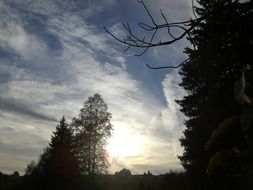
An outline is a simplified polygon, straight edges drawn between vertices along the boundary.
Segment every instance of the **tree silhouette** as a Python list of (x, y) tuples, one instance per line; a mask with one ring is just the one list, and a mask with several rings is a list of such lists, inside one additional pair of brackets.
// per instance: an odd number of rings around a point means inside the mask
[(115, 173), (115, 175), (124, 176), (131, 176), (132, 175), (130, 170), (125, 168), (124, 168), (118, 172)]
[(79, 173), (78, 166), (78, 161), (75, 156), (74, 150), (73, 139), (73, 135), (72, 131), (69, 126), (64, 117), (63, 116), (59, 123), (56, 127), (56, 130), (51, 137), (51, 141), (48, 147), (46, 147), (41, 155), (39, 160), (37, 164), (33, 161), (27, 166), (26, 171), (26, 175), (34, 175), (45, 176), (46, 178), (55, 177), (73, 177)]
[(183, 100), (177, 102), (182, 106), (181, 111), (189, 118), (186, 122), (186, 129), (184, 132), (184, 137), (180, 139), (182, 144), (185, 148), (185, 152), (180, 158), (186, 170), (203, 176), (206, 171), (206, 167), (210, 157), (204, 146), (208, 139), (212, 130), (218, 126), (220, 122), (226, 118), (239, 114), (241, 109), (234, 97), (234, 85), (236, 80), (240, 77), (242, 69), (248, 64), (252, 64), (250, 53), (253, 48), (251, 41), (253, 40), (251, 33), (253, 32), (252, 21), (252, 3), (241, 3), (238, 1), (230, 1), (226, 0), (218, 1), (209, 1), (203, 0), (198, 2), (202, 8), (197, 8), (197, 14), (201, 17), (208, 15), (202, 24), (192, 32), (192, 37), (197, 48), (193, 49), (187, 48), (186, 51), (189, 57), (189, 61), (183, 66), (180, 72), (183, 82), (180, 84), (190, 93)]
[(36, 165), (35, 161), (31, 161), (27, 166), (25, 170), (25, 175), (32, 175), (36, 168), (37, 168), (37, 163)]
[[(248, 65), (252, 67), (253, 37), (253, 1), (223, 0), (216, 0), (212, 1), (206, 0), (197, 0), (198, 7), (193, 5), (193, 11), (195, 18), (180, 22), (168, 23), (162, 11), (161, 14), (164, 24), (157, 24), (154, 18), (142, 0), (140, 2), (144, 7), (151, 21), (151, 25), (143, 23), (138, 24), (144, 31), (144, 37), (136, 36), (127, 23), (123, 25), (128, 35), (122, 39), (115, 35), (107, 29), (106, 30), (111, 36), (123, 44), (127, 45), (127, 50), (132, 47), (139, 48), (143, 50), (139, 55), (143, 54), (150, 48), (165, 45), (170, 45), (186, 36), (193, 46), (185, 48), (185, 52), (189, 57), (181, 63), (175, 66), (171, 65), (164, 67), (149, 67), (154, 69), (167, 68), (180, 68), (179, 72), (182, 77), (182, 83), (180, 84), (189, 94), (182, 99), (176, 102), (181, 106), (181, 111), (188, 117), (185, 122), (186, 128), (183, 136), (180, 141), (184, 149), (183, 155), (179, 157), (188, 174), (193, 176), (200, 189), (205, 189), (200, 182), (206, 174), (207, 165), (214, 152), (205, 149), (205, 145), (214, 129), (225, 119), (241, 113), (241, 107), (234, 97), (234, 85), (236, 81), (241, 75), (241, 71)], [(159, 30), (163, 30), (166, 29), (169, 35), (169, 39), (165, 41), (153, 41)], [(182, 33), (177, 36), (171, 33), (173, 28), (181, 29)], [(224, 146), (228, 142), (222, 142), (217, 145), (219, 149)], [(151, 38), (145, 37), (146, 32), (151, 32)], [(234, 133), (239, 139), (242, 133)], [(252, 69), (248, 71), (250, 76), (253, 76)], [(229, 141), (230, 145), (233, 145), (233, 141)]]
[(73, 140), (74, 140), (73, 133), (69, 126), (64, 117), (63, 117), (57, 126), (56, 129), (51, 138), (51, 142), (49, 144), (49, 150), (48, 150), (51, 156), (49, 159), (49, 169), (51, 174), (58, 176), (74, 176), (79, 173), (78, 172), (78, 161), (76, 157), (75, 156)]
[(110, 122), (111, 114), (107, 111), (108, 109), (107, 105), (99, 94), (95, 94), (94, 96), (88, 98), (80, 112), (78, 117), (73, 119), (72, 125), (75, 129), (75, 140), (77, 148), (76, 152), (77, 152), (81, 170), (85, 174), (94, 174), (101, 173), (105, 172), (107, 165), (107, 160), (106, 160), (104, 147), (106, 143), (108, 137), (112, 136), (111, 135), (112, 126)]
[[(185, 151), (180, 158), (182, 164), (186, 170), (193, 178), (199, 189), (203, 189), (204, 184), (200, 184), (201, 178), (206, 175), (208, 163), (214, 152), (210, 148), (207, 152), (205, 145), (214, 129), (218, 127), (223, 120), (237, 115), (241, 112), (241, 107), (234, 97), (234, 85), (237, 79), (240, 78), (242, 69), (247, 65), (252, 65), (251, 54), (253, 47), (252, 43), (253, 39), (251, 34), (253, 31), (253, 18), (252, 11), (253, 7), (252, 2), (246, 3), (241, 3), (237, 1), (221, 0), (223, 1), (210, 1), (202, 0), (198, 2), (201, 7), (196, 9), (197, 14), (201, 17), (208, 15), (200, 25), (192, 31), (192, 38), (195, 43), (195, 49), (186, 48), (186, 52), (189, 58), (188, 62), (182, 66), (180, 73), (182, 77), (182, 82), (180, 85), (190, 93), (181, 100), (177, 101), (181, 107), (181, 110), (188, 118), (185, 123), (186, 127), (184, 135), (180, 140)], [(239, 146), (237, 142), (244, 143), (240, 140), (242, 133), (235, 127), (233, 132), (227, 134), (216, 146), (217, 150), (228, 146)], [(216, 186), (220, 186), (236, 188), (234, 179), (220, 173)], [(231, 141), (231, 136), (235, 137)], [(231, 170), (234, 166), (230, 165)], [(236, 159), (232, 162), (236, 163)], [(250, 72), (252, 76), (252, 70)]]

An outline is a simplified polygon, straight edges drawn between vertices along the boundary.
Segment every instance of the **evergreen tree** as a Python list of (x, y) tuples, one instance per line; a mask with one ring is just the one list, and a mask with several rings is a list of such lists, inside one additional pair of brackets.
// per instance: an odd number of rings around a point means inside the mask
[[(181, 138), (181, 143), (185, 150), (182, 156), (179, 157), (184, 167), (188, 173), (199, 177), (205, 175), (208, 162), (213, 152), (206, 152), (205, 145), (209, 138), (211, 133), (225, 118), (237, 115), (241, 112), (241, 108), (234, 98), (234, 85), (236, 81), (241, 75), (242, 69), (247, 65), (252, 65), (251, 51), (253, 53), (253, 25), (252, 2), (242, 3), (238, 1), (224, 0), (216, 0), (212, 1), (204, 0), (198, 0), (200, 7), (196, 9), (199, 17), (206, 19), (202, 22), (192, 32), (192, 39), (195, 43), (196, 49), (186, 48), (186, 52), (190, 58), (188, 62), (182, 66), (180, 73), (182, 77), (182, 81), (181, 86), (190, 93), (181, 100), (177, 101), (181, 106), (181, 110), (188, 118), (185, 123), (186, 129), (184, 132), (184, 137)], [(231, 141), (230, 144), (236, 143)], [(225, 146), (221, 144), (217, 146)]]
[[(201, 190), (206, 188), (201, 185), (202, 178), (206, 176), (207, 166), (214, 153), (223, 148), (232, 147), (245, 147), (245, 135), (241, 129), (237, 127), (232, 127), (232, 131), (226, 134), (222, 140), (211, 149), (207, 150), (206, 145), (212, 133), (221, 123), (224, 119), (239, 115), (242, 111), (242, 107), (238, 103), (234, 97), (234, 86), (236, 81), (241, 77), (243, 69), (248, 65), (252, 68), (253, 36), (253, 1), (225, 0), (197, 0), (198, 7), (193, 7), (195, 18), (180, 22), (169, 23), (162, 11), (163, 24), (157, 23), (143, 1), (139, 1), (144, 7), (152, 23), (139, 23), (139, 26), (144, 30), (144, 37), (139, 37), (133, 33), (128, 24), (123, 25), (127, 33), (126, 37), (122, 39), (105, 28), (106, 32), (110, 34), (113, 38), (130, 48), (141, 48), (145, 49), (139, 55), (145, 53), (149, 48), (166, 45), (170, 45), (187, 36), (193, 47), (184, 49), (188, 58), (176, 66), (172, 65), (161, 67), (155, 67), (147, 66), (152, 69), (156, 69), (171, 68), (169, 69), (181, 68), (179, 73), (182, 77), (182, 83), (180, 84), (189, 94), (182, 99), (176, 101), (181, 107), (181, 111), (188, 117), (185, 122), (186, 128), (183, 136), (180, 140), (184, 150), (183, 155), (179, 156), (182, 164), (186, 170), (188, 175), (195, 177), (195, 181), (199, 184)], [(168, 38), (156, 40), (158, 31), (165, 29), (168, 31)], [(246, 93), (246, 94), (253, 98), (252, 82)], [(178, 34), (173, 34), (173, 27), (184, 31)], [(248, 77), (253, 77), (252, 69), (248, 71)], [(150, 38), (145, 33), (151, 33)], [(229, 189), (229, 186), (225, 186), (225, 189)], [(198, 189), (195, 185), (194, 189)]]
[(76, 146), (78, 147), (76, 151), (77, 153), (80, 164), (80, 168), (83, 174), (93, 174), (102, 173), (106, 171), (107, 163), (105, 156), (105, 152), (104, 147), (106, 143), (108, 137), (112, 136), (111, 135), (112, 126), (110, 122), (111, 114), (107, 111), (108, 109), (107, 105), (99, 94), (95, 94), (93, 97), (89, 97), (87, 101), (85, 102), (83, 107), (80, 111), (78, 118), (74, 118), (72, 124), (75, 128), (76, 133), (75, 134), (75, 138)]
[(58, 125), (57, 124), (56, 130), (53, 134), (51, 138), (51, 142), (49, 144), (49, 152), (50, 152), (52, 156), (49, 163), (50, 165), (50, 169), (54, 175), (61, 176), (73, 176), (77, 174), (78, 174), (78, 162), (75, 156), (74, 150), (73, 139), (74, 141), (73, 133), (69, 126), (64, 117), (63, 117)]
[(72, 177), (78, 174), (78, 161), (75, 156), (74, 150), (73, 139), (73, 134), (69, 126), (64, 117), (60, 120), (60, 121), (58, 125), (56, 126), (56, 130), (51, 137), (51, 142), (50, 142), (48, 147), (45, 148), (43, 153), (40, 157), (39, 162), (37, 165), (37, 169), (41, 168), (46, 177), (54, 176), (63, 177)]

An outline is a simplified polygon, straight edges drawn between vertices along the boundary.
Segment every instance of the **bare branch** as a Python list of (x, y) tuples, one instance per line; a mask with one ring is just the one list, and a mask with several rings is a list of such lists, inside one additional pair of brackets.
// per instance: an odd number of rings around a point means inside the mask
[(145, 30), (150, 31), (154, 30), (155, 28), (145, 23), (138, 23), (138, 24), (141, 28)]
[[(191, 32), (191, 30), (196, 26), (194, 25), (187, 29), (181, 26), (177, 25), (170, 25), (169, 27), (171, 28), (176, 27), (181, 29), (185, 31), (180, 35), (177, 37), (175, 37), (171, 40), (161, 42), (152, 42), (152, 40), (148, 41), (144, 41), (145, 38), (140, 38), (133, 34), (129, 28), (124, 25), (124, 27), (128, 33), (128, 34), (127, 38), (123, 39), (121, 39), (108, 30), (106, 27), (104, 27), (105, 31), (109, 34), (115, 39), (123, 44), (128, 45), (134, 47), (143, 48), (147, 48), (166, 45), (169, 45), (181, 39)], [(161, 27), (158, 27), (154, 29), (156, 31), (159, 29), (161, 29)], [(151, 38), (154, 38), (153, 34)]]
[[(162, 16), (167, 26), (168, 24), (169, 26), (169, 24), (166, 17), (165, 16), (162, 10), (160, 9), (161, 16)], [(169, 34), (171, 38), (175, 39), (174, 35), (172, 35), (170, 28), (170, 27), (167, 28), (168, 34)]]
[(196, 20), (198, 18), (196, 14), (195, 9), (194, 0), (192, 0), (192, 11), (195, 18)]
[(130, 45), (129, 47), (128, 45), (126, 49), (124, 49), (124, 52), (126, 52), (130, 49)]
[[(116, 36), (113, 32), (109, 31), (106, 27), (104, 27), (105, 31), (112, 37), (122, 44), (126, 45), (125, 52), (132, 48), (130, 47), (143, 49), (140, 53), (136, 53), (135, 56), (140, 56), (146, 53), (150, 48), (159, 46), (170, 45), (186, 37), (188, 37), (193, 46), (194, 49), (196, 49), (196, 45), (191, 35), (194, 28), (198, 26), (205, 18), (204, 16), (199, 18), (198, 19), (194, 12), (195, 19), (191, 19), (183, 21), (175, 22), (168, 22), (168, 20), (164, 14), (162, 10), (160, 10), (161, 18), (162, 16), (163, 23), (159, 24), (157, 23), (147, 7), (143, 0), (138, 1), (143, 7), (148, 16), (152, 23), (149, 24), (141, 22), (137, 25), (144, 31), (144, 35), (140, 36), (132, 31), (130, 25), (127, 23), (122, 23), (123, 27), (127, 33), (125, 37), (123, 38)], [(166, 30), (169, 36), (168, 40), (162, 41), (157, 40), (158, 31), (163, 31), (161, 30)], [(153, 69), (162, 69), (167, 68), (176, 69), (185, 63), (188, 59), (176, 66), (154, 67), (147, 65), (148, 68)], [(193, 12), (195, 7), (193, 0), (192, 1), (192, 6)]]
[(161, 66), (155, 67), (151, 66), (148, 64), (145, 65), (150, 69), (176, 69), (180, 67), (184, 64), (190, 59), (188, 58), (186, 59), (182, 62), (179, 64), (175, 66)]
[[(136, 56), (140, 56), (144, 54), (145, 52), (146, 54), (146, 52), (149, 48), (150, 47), (146, 47), (143, 52), (139, 53), (141, 54), (136, 54)], [(150, 44), (152, 44), (153, 39), (156, 34), (157, 30), (155, 30), (150, 40)]]
[(145, 4), (143, 0), (142, 0), (138, 1), (138, 2), (143, 5), (144, 8), (152, 22), (155, 26), (158, 26), (154, 20), (154, 19), (150, 12)]

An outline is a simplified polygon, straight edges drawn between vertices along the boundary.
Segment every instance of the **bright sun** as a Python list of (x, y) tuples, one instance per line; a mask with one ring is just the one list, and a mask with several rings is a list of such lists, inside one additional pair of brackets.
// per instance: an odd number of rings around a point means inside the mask
[(141, 152), (141, 147), (140, 138), (137, 138), (136, 140), (136, 135), (131, 134), (130, 130), (126, 127), (121, 126), (123, 127), (118, 126), (118, 128), (115, 128), (113, 132), (113, 136), (109, 139), (108, 143), (107, 148), (106, 148), (109, 154), (109, 157), (114, 158), (119, 158), (131, 156), (135, 156), (140, 154)]

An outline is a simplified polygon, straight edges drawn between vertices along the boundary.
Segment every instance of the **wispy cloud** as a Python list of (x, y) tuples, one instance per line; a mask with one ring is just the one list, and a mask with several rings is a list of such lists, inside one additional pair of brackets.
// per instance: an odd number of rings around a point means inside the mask
[[(49, 141), (51, 132), (55, 128), (56, 122), (63, 114), (70, 120), (77, 114), (87, 97), (99, 92), (105, 100), (113, 117), (112, 122), (115, 128), (114, 139), (125, 129), (129, 132), (122, 136), (122, 144), (139, 147), (133, 155), (119, 158), (112, 166), (112, 171), (121, 167), (128, 167), (138, 174), (150, 168), (156, 173), (165, 172), (170, 169), (180, 169), (179, 162), (176, 157), (181, 151), (178, 140), (182, 130), (182, 116), (178, 114), (178, 108), (173, 99), (179, 98), (184, 94), (180, 90), (173, 88), (178, 80), (175, 73), (167, 75), (160, 85), (162, 85), (164, 96), (158, 99), (152, 94), (152, 89), (148, 89), (144, 82), (137, 79), (128, 69), (129, 58), (122, 55), (109, 40), (103, 30), (94, 23), (88, 23), (89, 18), (94, 14), (98, 14), (116, 4), (115, 0), (95, 2), (91, 1), (49, 1), (26, 1), (0, 2), (1, 27), (0, 36), (0, 60), (0, 128), (1, 134), (0, 138), (1, 154), (0, 168), (7, 170), (24, 168), (27, 162), (37, 158)], [(165, 98), (167, 105), (160, 100)]]

